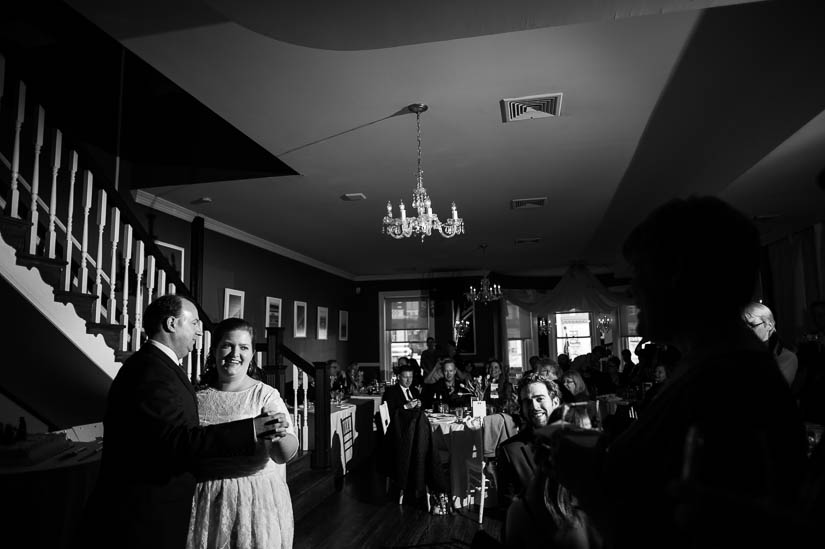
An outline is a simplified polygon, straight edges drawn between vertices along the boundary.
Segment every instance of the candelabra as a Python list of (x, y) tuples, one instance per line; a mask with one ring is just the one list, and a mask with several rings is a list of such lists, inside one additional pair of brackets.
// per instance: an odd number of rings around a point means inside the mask
[(464, 294), (468, 300), (485, 304), (498, 300), (502, 297), (502, 293), (500, 285), (496, 284), (492, 284), (488, 277), (484, 276), (480, 282), (480, 288), (475, 288), (474, 286), (470, 286), (469, 291)]
[(469, 329), (469, 321), (465, 320), (456, 320), (454, 326), (455, 331), (456, 339), (460, 339), (464, 337)]
[(538, 321), (539, 327), (539, 333), (543, 336), (547, 336), (550, 332), (552, 326), (552, 322), (549, 318), (543, 317), (539, 317)]
[(600, 338), (603, 344), (607, 332), (611, 329), (613, 321), (612, 316), (608, 314), (604, 313), (600, 313), (597, 317), (597, 327), (600, 334)]

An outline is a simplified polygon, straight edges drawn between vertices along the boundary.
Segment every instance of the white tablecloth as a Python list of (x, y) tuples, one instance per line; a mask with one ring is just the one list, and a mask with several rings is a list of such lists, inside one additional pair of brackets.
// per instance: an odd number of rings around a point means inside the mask
[[(330, 414), (330, 437), (332, 468), (339, 475), (345, 475), (349, 470), (372, 452), (374, 448), (373, 417), (373, 405), (369, 399), (358, 399), (352, 402), (345, 402), (339, 405), (332, 404)], [(347, 417), (351, 418), (352, 424), (352, 444), (350, 449), (344, 448), (345, 436), (343, 423)], [(309, 443), (309, 449), (314, 450), (314, 407), (310, 407), (308, 419)]]

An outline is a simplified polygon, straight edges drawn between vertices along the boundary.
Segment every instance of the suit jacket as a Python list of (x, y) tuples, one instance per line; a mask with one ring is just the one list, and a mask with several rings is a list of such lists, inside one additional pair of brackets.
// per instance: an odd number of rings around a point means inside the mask
[[(382, 402), (386, 402), (388, 405), (388, 410), (391, 418), (393, 417), (396, 410), (402, 409), (407, 400), (400, 386), (396, 384), (386, 389), (382, 398)], [(413, 399), (420, 399), (420, 394), (416, 387), (411, 386), (409, 389)]]
[(497, 458), (496, 471), (500, 498), (503, 503), (508, 503), (516, 495), (523, 495), (531, 480), (534, 476), (537, 468), (534, 447), (532, 442), (533, 436), (532, 429), (526, 428), (502, 443), (496, 452)]
[(198, 408), (194, 390), (183, 369), (155, 346), (148, 343), (124, 363), (111, 385), (104, 422), (105, 444), (99, 481), (89, 506), (89, 519), (100, 531), (101, 538), (85, 546), (144, 548), (185, 547), (195, 480), (191, 471), (198, 458), (239, 455), (250, 455), (255, 451), (254, 427), (251, 419), (207, 427), (199, 427)]

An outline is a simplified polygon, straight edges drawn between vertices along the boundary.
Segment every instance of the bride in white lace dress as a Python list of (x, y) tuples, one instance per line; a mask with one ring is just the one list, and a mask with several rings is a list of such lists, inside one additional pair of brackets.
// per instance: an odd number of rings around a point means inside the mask
[(211, 386), (197, 394), (201, 425), (221, 423), (258, 416), (264, 411), (288, 424), (286, 437), (261, 446), (255, 456), (202, 460), (197, 472), (198, 480), (194, 496), (187, 543), (187, 549), (239, 548), (250, 549), (292, 549), (294, 526), (290, 495), (286, 482), (285, 463), (295, 454), (297, 443), (287, 409), (277, 390), (248, 375), (254, 350), (253, 326), (241, 319), (226, 319), (216, 326), (208, 367), (201, 380)]

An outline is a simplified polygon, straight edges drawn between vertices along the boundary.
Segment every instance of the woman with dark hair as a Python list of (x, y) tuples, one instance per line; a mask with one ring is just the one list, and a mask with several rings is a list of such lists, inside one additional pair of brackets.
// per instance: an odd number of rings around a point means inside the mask
[[(287, 436), (261, 446), (255, 456), (203, 459), (196, 470), (197, 483), (193, 501), (187, 543), (187, 549), (209, 549), (221, 547), (270, 548), (288, 549), (292, 547), (294, 528), (291, 500), (285, 477), (285, 463), (295, 455), (298, 444), (290, 421)], [(218, 424), (268, 413), (282, 412), (289, 422), (289, 413), (277, 390), (260, 381), (259, 370), (254, 361), (254, 329), (243, 319), (229, 318), (216, 325), (205, 372), (201, 378), (207, 387), (197, 393), (201, 425)]]
[(776, 331), (776, 325), (772, 311), (766, 306), (757, 302), (752, 302), (743, 309), (742, 317), (744, 321), (761, 341), (766, 344), (773, 355), (786, 382), (791, 385), (796, 375), (798, 367), (798, 361), (796, 355), (782, 344)]
[(483, 397), (488, 407), (499, 412), (510, 412), (508, 405), (513, 395), (513, 388), (512, 384), (509, 380), (508, 368), (502, 366), (501, 362), (492, 358), (487, 363), (485, 367), (485, 389)]

